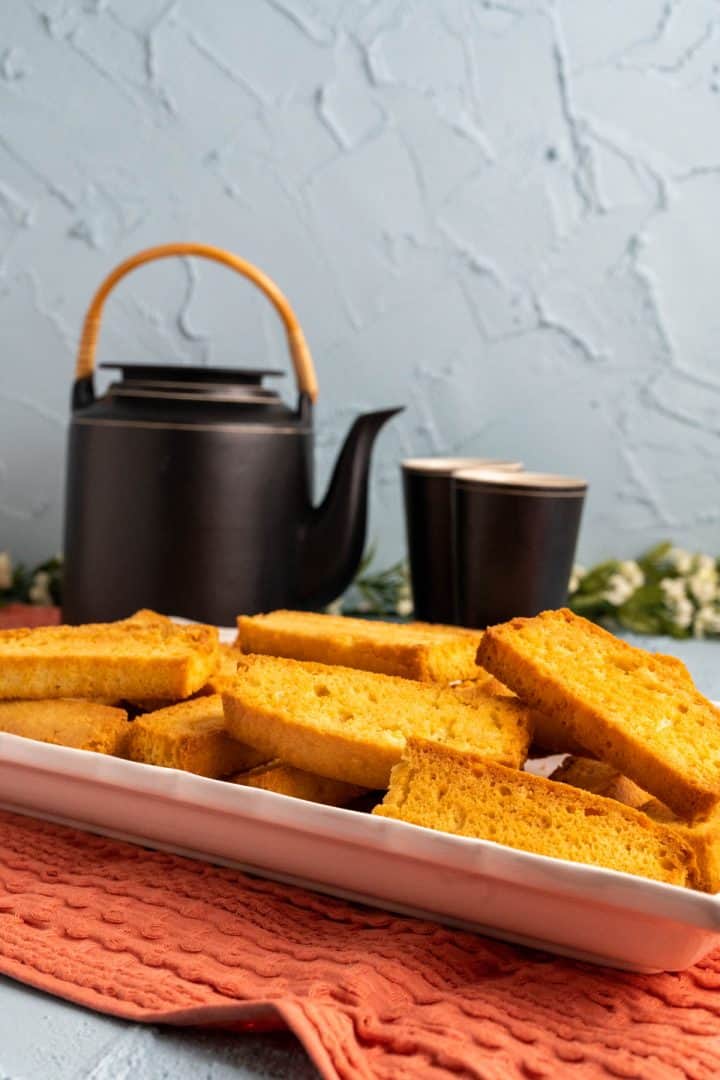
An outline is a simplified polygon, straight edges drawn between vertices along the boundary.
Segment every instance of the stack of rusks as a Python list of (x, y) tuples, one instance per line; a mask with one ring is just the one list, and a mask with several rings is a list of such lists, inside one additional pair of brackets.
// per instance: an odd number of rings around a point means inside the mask
[[(239, 619), (235, 645), (220, 645), (215, 627), (178, 625), (155, 612), (143, 611), (117, 623), (0, 632), (0, 731), (311, 800), (394, 818), (421, 826), (711, 892), (720, 891), (720, 712), (698, 692), (681, 661), (635, 648), (567, 610), (555, 610), (478, 631), (420, 623), (396, 624), (285, 610)], [(526, 770), (527, 758), (563, 754), (549, 779)]]

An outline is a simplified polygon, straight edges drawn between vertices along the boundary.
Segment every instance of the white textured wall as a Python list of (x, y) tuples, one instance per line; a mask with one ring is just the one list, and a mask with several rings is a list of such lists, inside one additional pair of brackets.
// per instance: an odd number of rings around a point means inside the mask
[[(387, 561), (403, 548), (396, 461), (404, 455), (444, 452), (519, 456), (534, 466), (585, 474), (592, 484), (581, 547), (585, 559), (635, 550), (664, 535), (717, 551), (720, 375), (717, 353), (720, 324), (720, 5), (714, 0), (404, 0), (1, 0), (0, 25), (0, 547), (37, 559), (58, 548), (61, 534), (64, 433), (76, 337), (90, 294), (111, 265), (143, 246), (176, 238), (226, 245), (272, 273), (294, 302), (314, 351), (320, 376), (319, 459), (324, 480), (341, 433), (357, 411), (406, 401), (409, 409), (383, 434), (376, 459), (372, 527)], [(231, 364), (285, 364), (282, 338), (268, 305), (228, 272), (208, 265), (164, 264), (139, 272), (111, 301), (100, 350), (102, 360), (170, 359)]]

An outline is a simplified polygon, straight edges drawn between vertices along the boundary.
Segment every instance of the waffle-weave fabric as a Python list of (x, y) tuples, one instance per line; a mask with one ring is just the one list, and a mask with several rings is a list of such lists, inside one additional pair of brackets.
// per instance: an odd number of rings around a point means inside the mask
[(720, 951), (685, 973), (639, 976), (566, 961), (422, 921), (381, 912), (221, 868), (0, 811), (0, 973), (85, 1006), (138, 1022), (223, 1026), (234, 1030), (288, 1027), (297, 1034), (324, 1077), (348, 1080), (469, 1077), (487, 1079), (555, 1077), (711, 1078), (720, 1074)]

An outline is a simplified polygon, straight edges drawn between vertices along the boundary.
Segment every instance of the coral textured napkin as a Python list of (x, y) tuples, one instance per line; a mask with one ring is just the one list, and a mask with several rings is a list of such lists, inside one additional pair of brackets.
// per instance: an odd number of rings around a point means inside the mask
[(414, 919), (391, 915), (211, 866), (0, 811), (0, 972), (82, 1005), (136, 1021), (219, 1026), (240, 1030), (289, 1026), (302, 1041), (324, 1077), (358, 1079), (474, 1077), (492, 1080), (569, 1077), (706, 1078), (720, 1076), (720, 952), (681, 975), (636, 976), (561, 960)]
[(24, 628), (60, 624), (60, 609), (56, 606), (41, 606), (17, 603), (13, 603), (0, 607), (0, 629), (9, 629)]

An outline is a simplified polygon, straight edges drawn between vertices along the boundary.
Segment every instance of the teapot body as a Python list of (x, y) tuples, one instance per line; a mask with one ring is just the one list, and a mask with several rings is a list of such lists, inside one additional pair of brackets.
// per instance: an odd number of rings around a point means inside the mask
[(124, 617), (142, 606), (220, 625), (232, 625), (238, 613), (252, 613), (295, 604), (299, 536), (311, 497), (312, 434), (310, 430), (265, 430), (160, 426), (133, 426), (73, 419), (70, 432), (65, 547), (67, 553), (63, 613), (66, 622), (108, 621)]
[(117, 400), (75, 411), (70, 425), (65, 524), (66, 569), (62, 617), (68, 622), (111, 621), (143, 607), (222, 625), (232, 625), (238, 613), (252, 613), (296, 604), (300, 539), (312, 501), (313, 434), (309, 409), (274, 417), (234, 418), (231, 405), (198, 409), (199, 402), (155, 416), (142, 401), (140, 412), (127, 408), (140, 400), (137, 395), (124, 401), (118, 416)]

